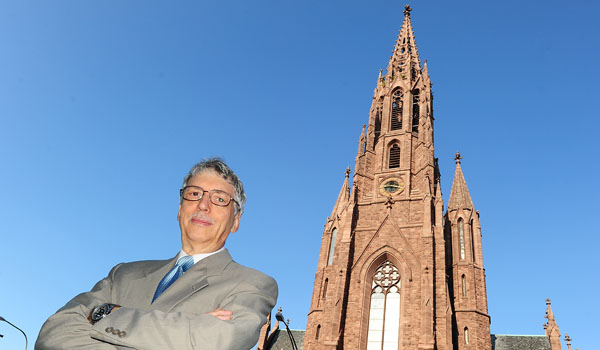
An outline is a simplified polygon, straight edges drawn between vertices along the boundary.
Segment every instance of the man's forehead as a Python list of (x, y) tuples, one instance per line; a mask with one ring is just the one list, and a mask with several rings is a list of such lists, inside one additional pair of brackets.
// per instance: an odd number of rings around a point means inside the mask
[(188, 186), (191, 182), (196, 181), (200, 181), (198, 180), (206, 175), (213, 176), (223, 181), (224, 184), (231, 186), (231, 188), (235, 189), (233, 184), (226, 178), (223, 175), (212, 169), (206, 169), (193, 175), (188, 182)]

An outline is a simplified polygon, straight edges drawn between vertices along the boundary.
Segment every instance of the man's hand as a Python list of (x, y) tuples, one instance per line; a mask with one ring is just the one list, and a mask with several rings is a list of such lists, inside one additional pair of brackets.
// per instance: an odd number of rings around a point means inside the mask
[(207, 313), (225, 321), (227, 320), (231, 320), (232, 312), (233, 311), (226, 310), (220, 309), (222, 308), (218, 308), (212, 312)]

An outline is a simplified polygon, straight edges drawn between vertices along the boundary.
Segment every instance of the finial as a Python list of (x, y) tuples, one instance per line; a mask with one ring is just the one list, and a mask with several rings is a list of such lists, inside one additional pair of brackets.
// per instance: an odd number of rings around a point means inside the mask
[(278, 312), (281, 313), (282, 312), (282, 308), (281, 305), (278, 309)]
[(547, 298), (546, 301), (546, 305), (550, 305), (550, 301), (551, 303), (550, 299)]
[(404, 14), (409, 17), (410, 17), (410, 12), (413, 10), (409, 7), (411, 6), (407, 4), (405, 7)]
[(387, 208), (390, 209), (391, 209), (393, 204), (394, 204), (394, 202), (391, 196), (388, 196), (388, 197), (385, 203)]
[(454, 159), (458, 165), (459, 164), (461, 163), (462, 156), (461, 158), (460, 152), (457, 152), (455, 157)]
[(345, 177), (348, 178), (349, 178), (349, 176), (351, 172), (349, 165), (346, 169), (345, 173)]
[(567, 333), (566, 335), (565, 333), (565, 340), (568, 346), (568, 350), (571, 350), (571, 340), (572, 340)]
[(289, 318), (288, 318), (286, 323), (289, 328), (290, 320)]

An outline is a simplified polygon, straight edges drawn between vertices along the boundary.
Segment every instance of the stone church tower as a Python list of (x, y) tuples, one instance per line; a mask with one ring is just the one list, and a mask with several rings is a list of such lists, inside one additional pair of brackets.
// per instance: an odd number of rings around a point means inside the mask
[(452, 301), (454, 338), (453, 342), (458, 349), (491, 349), (490, 336), (490, 318), (488, 314), (486, 288), (481, 239), (481, 227), (479, 217), (479, 212), (475, 210), (461, 167), (461, 156), (457, 152), (456, 159), (456, 169), (445, 218), (446, 259), (450, 296)]
[(348, 170), (336, 203), (325, 225), (304, 341), (304, 350), (339, 349), (379, 349), (434, 349), (441, 350), (462, 349), (487, 350), (491, 348), (481, 244), (479, 218), (475, 211), (459, 163), (450, 199), (445, 228), (438, 164), (434, 156), (433, 133), (433, 97), (426, 62), (421, 65), (411, 22), (409, 6), (404, 10), (404, 21), (385, 75), (380, 72), (370, 111), (368, 124), (360, 136), (352, 181)]

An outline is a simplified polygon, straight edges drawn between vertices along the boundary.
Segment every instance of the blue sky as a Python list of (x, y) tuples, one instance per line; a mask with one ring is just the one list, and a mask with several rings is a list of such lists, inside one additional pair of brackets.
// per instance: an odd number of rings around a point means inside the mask
[[(18, 1), (0, 2), (0, 258), (0, 315), (26, 330), (32, 347), (43, 321), (76, 294), (89, 289), (118, 262), (173, 257), (181, 246), (176, 218), (179, 185), (190, 166), (203, 157), (221, 155), (243, 179), (249, 199), (239, 232), (231, 236), (227, 245), (236, 260), (275, 276), (280, 286), (279, 302), (294, 329), (305, 329), (323, 226), (342, 185), (345, 167), (353, 165), (362, 124), (366, 123), (379, 68), (385, 69), (402, 22), (404, 3), (380, 0), (358, 1)], [(600, 51), (598, 47), (600, 5), (592, 1), (423, 1), (413, 2), (412, 20), (421, 59), (427, 59), (434, 90), (436, 156), (440, 158), (443, 196), (447, 203), (454, 172), (454, 153), (463, 153), (463, 170), (475, 205), (481, 214), (491, 331), (498, 334), (543, 334), (545, 299), (550, 297), (561, 331), (573, 337), (573, 348), (593, 349), (596, 330), (591, 321), (600, 311), (596, 301), (600, 285), (597, 172), (598, 94)], [(22, 348), (21, 334), (0, 322), (0, 349)]]

